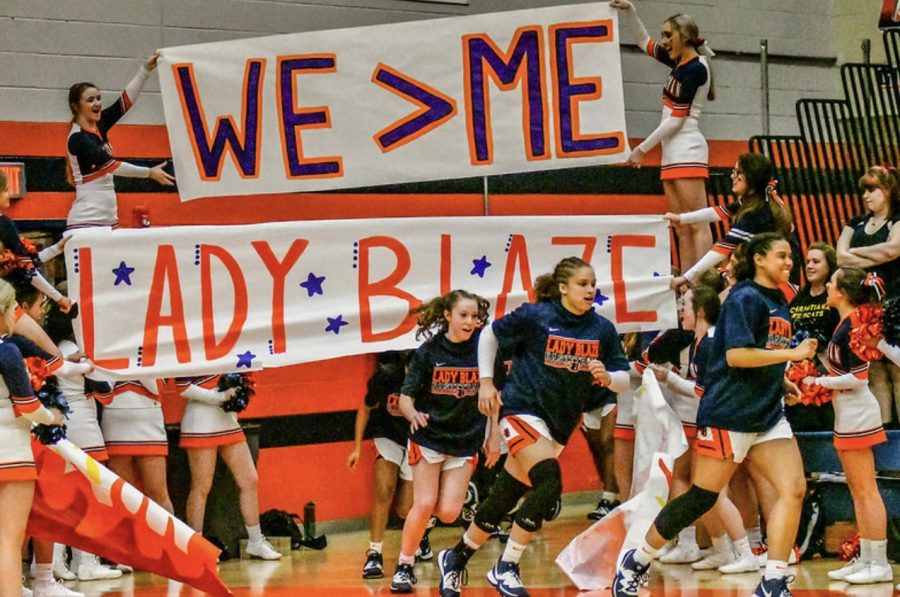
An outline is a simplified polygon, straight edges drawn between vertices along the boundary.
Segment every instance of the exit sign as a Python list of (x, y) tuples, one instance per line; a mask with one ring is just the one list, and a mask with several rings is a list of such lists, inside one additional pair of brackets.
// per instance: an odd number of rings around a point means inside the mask
[(0, 162), (0, 171), (6, 176), (8, 183), (8, 188), (11, 199), (19, 199), (24, 197), (26, 193), (25, 165), (21, 162)]

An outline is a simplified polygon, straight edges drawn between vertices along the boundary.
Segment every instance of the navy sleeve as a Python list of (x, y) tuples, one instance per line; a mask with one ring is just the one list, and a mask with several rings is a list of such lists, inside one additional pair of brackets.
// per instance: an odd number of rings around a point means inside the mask
[(703, 337), (697, 347), (694, 357), (694, 362), (696, 374), (695, 383), (695, 393), (701, 398), (705, 390), (707, 366), (712, 345), (712, 340), (709, 336)]
[(49, 361), (55, 359), (55, 356), (45, 351), (28, 338), (20, 335), (13, 335), (6, 339), (8, 342), (13, 344), (18, 348), (21, 357), (27, 358), (30, 357), (37, 357), (45, 361)]
[(601, 360), (608, 371), (627, 371), (630, 369), (629, 364), (617, 332), (613, 324), (604, 318), (602, 320), (603, 326), (600, 339), (601, 351)]
[(708, 74), (702, 63), (698, 59), (685, 67), (684, 74), (681, 83), (679, 95), (674, 98), (676, 104), (689, 106), (693, 101), (699, 88), (707, 82)]
[(755, 329), (760, 318), (760, 308), (765, 312), (766, 307), (758, 299), (754, 300), (749, 293), (730, 294), (726, 299), (716, 329), (715, 336), (722, 334), (724, 350), (728, 350), (736, 348), (759, 348), (755, 334)]
[(21, 256), (30, 256), (22, 242), (17, 228), (13, 220), (4, 215), (0, 215), (0, 241), (5, 249), (11, 251), (14, 255)]
[(427, 343), (418, 348), (413, 355), (408, 368), (400, 393), (415, 398), (422, 396), (425, 392), (433, 365), (428, 357), (428, 347)]
[(126, 111), (123, 105), (124, 97), (120, 96), (115, 102), (102, 110), (100, 122), (98, 124), (98, 128), (105, 139), (107, 133), (111, 127), (119, 121)]
[(75, 133), (70, 136), (68, 142), (68, 149), (71, 154), (77, 157), (80, 166), (84, 169), (83, 174), (88, 174), (94, 170), (98, 170), (104, 168), (114, 159), (96, 143), (90, 141), (84, 136), (90, 133)]
[(646, 47), (644, 48), (647, 54), (658, 61), (670, 67), (675, 67), (678, 63), (670, 58), (666, 49), (651, 38), (648, 42)]
[(33, 396), (33, 391), (30, 379), (25, 367), (21, 352), (14, 343), (4, 342), (0, 347), (0, 372), (12, 397), (28, 397)]
[(537, 305), (530, 303), (524, 303), (516, 309), (492, 323), (492, 329), (499, 342), (502, 351), (514, 353), (514, 347), (519, 344), (534, 327), (537, 322)]
[(650, 363), (661, 364), (669, 363), (677, 365), (681, 359), (681, 351), (692, 344), (693, 340), (693, 334), (684, 330), (678, 329), (665, 330), (666, 331), (654, 338), (647, 350), (647, 353)]

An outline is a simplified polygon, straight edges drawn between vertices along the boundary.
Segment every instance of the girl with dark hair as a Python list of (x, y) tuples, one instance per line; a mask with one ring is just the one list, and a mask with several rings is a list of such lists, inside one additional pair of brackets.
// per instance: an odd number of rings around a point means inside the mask
[[(699, 128), (699, 117), (706, 100), (714, 101), (715, 93), (712, 71), (709, 59), (715, 56), (700, 36), (696, 22), (686, 14), (674, 15), (664, 22), (661, 29), (662, 41), (659, 45), (650, 36), (630, 0), (613, 0), (609, 6), (624, 11), (629, 17), (632, 31), (640, 49), (672, 69), (663, 91), (663, 112), (660, 124), (629, 156), (628, 163), (639, 167), (646, 154), (658, 144), (662, 143), (662, 182), (670, 210), (677, 213), (688, 212), (705, 206), (707, 202), (706, 183), (708, 176), (708, 145)], [(705, 223), (686, 223), (678, 226), (679, 252), (683, 268), (687, 268), (696, 262), (712, 242), (711, 230)]]
[[(673, 288), (695, 283), (705, 271), (727, 260), (735, 249), (758, 234), (766, 232), (774, 232), (789, 240), (792, 236), (793, 220), (789, 209), (777, 194), (776, 183), (772, 180), (774, 169), (770, 160), (762, 154), (746, 153), (740, 156), (732, 172), (732, 193), (739, 198), (730, 204), (703, 208), (687, 213), (666, 213), (664, 217), (676, 226), (688, 223), (709, 223), (720, 219), (732, 222), (728, 233), (713, 245), (706, 254), (679, 277), (674, 278), (672, 284)], [(786, 279), (785, 286), (791, 281)]]
[[(559, 262), (552, 273), (540, 276), (533, 286), (539, 302), (524, 304), (484, 329), (479, 340), (478, 359), (480, 373), (479, 408), (484, 415), (501, 416), (500, 429), (509, 451), (504, 470), (500, 472), (487, 499), (479, 505), (474, 521), (456, 547), (439, 553), (438, 562), (441, 573), (440, 589), (443, 596), (458, 595), (467, 561), (498, 527), (502, 518), (525, 497), (518, 510), (503, 554), (487, 575), (488, 580), (503, 596), (527, 596), (519, 574), (519, 559), (534, 535), (553, 514), (562, 491), (562, 477), (558, 457), (578, 424), (584, 409), (596, 392), (608, 391), (616, 393), (626, 390), (629, 384), (628, 365), (615, 326), (592, 309), (597, 286), (593, 267), (579, 258), (570, 257)], [(501, 400), (493, 378), (498, 346), (512, 356), (512, 367)]]
[[(877, 274), (886, 284), (887, 298), (900, 295), (900, 193), (900, 171), (896, 168), (885, 166), (875, 166), (868, 169), (859, 182), (867, 212), (850, 220), (843, 229), (837, 245), (837, 257), (839, 265), (860, 268)], [(883, 424), (900, 424), (900, 367), (891, 362), (881, 361), (871, 361), (869, 371), (869, 385), (880, 406)]]
[(156, 68), (159, 54), (154, 52), (145, 62), (115, 103), (102, 109), (101, 93), (94, 83), (82, 82), (71, 86), (68, 96), (68, 102), (72, 117), (67, 143), (68, 171), (69, 182), (75, 187), (76, 197), (67, 216), (67, 229), (95, 226), (118, 226), (118, 217), (113, 175), (136, 178), (149, 178), (165, 186), (174, 186), (174, 178), (163, 170), (166, 162), (148, 168), (115, 159), (108, 135), (109, 131), (130, 108), (137, 99), (150, 73)]
[(615, 597), (635, 596), (648, 575), (650, 564), (656, 552), (684, 528), (713, 508), (741, 462), (747, 457), (775, 487), (778, 497), (767, 519), (769, 554), (764, 576), (754, 594), (759, 597), (780, 597), (789, 594), (785, 573), (798, 525), (805, 488), (802, 460), (790, 427), (784, 416), (782, 402), (786, 385), (792, 394), (799, 394), (795, 386), (787, 385), (784, 375), (786, 363), (813, 357), (817, 344), (814, 339), (807, 339), (790, 349), (792, 330), (785, 300), (778, 286), (787, 281), (792, 265), (790, 244), (778, 234), (766, 233), (755, 237), (746, 244), (742, 260), (735, 264), (735, 275), (739, 281), (722, 306), (702, 384), (705, 389), (696, 418), (700, 431), (694, 448), (697, 453), (693, 483), (687, 492), (667, 504), (659, 514), (641, 546), (626, 552), (621, 560), (612, 591)]
[(885, 506), (877, 486), (873, 447), (888, 441), (881, 420), (878, 404), (868, 385), (869, 362), (859, 356), (850, 346), (852, 324), (851, 315), (862, 305), (881, 302), (884, 293), (883, 282), (880, 277), (857, 268), (842, 267), (835, 272), (828, 283), (828, 304), (838, 310), (841, 320), (828, 346), (827, 355), (828, 376), (808, 377), (802, 381), (806, 384), (816, 384), (836, 391), (833, 399), (835, 412), (834, 443), (845, 473), (853, 501), (860, 535), (860, 556), (844, 567), (828, 572), (830, 578), (854, 584), (869, 584), (893, 581), (892, 568), (887, 559), (887, 522)]
[[(411, 593), (416, 579), (413, 570), (415, 554), (432, 515), (446, 523), (453, 523), (460, 514), (480, 449), (485, 447), (487, 465), (493, 467), (500, 455), (500, 440), (496, 415), (486, 418), (479, 412), (478, 401), (479, 382), (478, 339), (482, 328), (488, 321), (488, 300), (464, 290), (455, 290), (419, 306), (411, 312), (418, 316), (417, 338), (423, 336), (427, 338), (412, 357), (401, 391), (398, 404), (399, 410), (410, 423), (411, 433), (408, 444), (408, 460), (412, 468), (413, 502), (404, 522), (399, 561), (391, 583), (392, 593)], [(486, 375), (493, 377), (495, 373), (492, 367)]]
[[(819, 339), (819, 353), (824, 353), (831, 337), (840, 320), (837, 310), (827, 304), (827, 284), (838, 267), (835, 249), (827, 243), (819, 241), (810, 245), (806, 257), (805, 271), (807, 283), (790, 302), (789, 309), (795, 334), (802, 332), (808, 336)], [(818, 406), (799, 404), (786, 407), (786, 414), (794, 431), (822, 431), (834, 428), (834, 409), (831, 401)]]

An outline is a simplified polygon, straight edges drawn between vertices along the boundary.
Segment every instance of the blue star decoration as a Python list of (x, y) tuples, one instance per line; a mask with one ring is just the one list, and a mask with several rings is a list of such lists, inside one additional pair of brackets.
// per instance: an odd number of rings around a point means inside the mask
[(342, 319), (342, 314), (339, 314), (336, 318), (326, 317), (329, 323), (327, 327), (325, 328), (325, 332), (334, 332), (336, 336), (339, 334), (342, 327), (350, 324)]
[(131, 286), (132, 284), (130, 276), (135, 270), (136, 268), (128, 267), (125, 261), (121, 261), (119, 266), (111, 271), (116, 275), (114, 286), (118, 286), (119, 284), (124, 282), (126, 285)]
[(477, 275), (481, 278), (483, 278), (485, 274), (486, 269), (492, 266), (492, 265), (487, 259), (484, 254), (480, 259), (472, 260), (473, 264), (473, 268), (470, 272), (471, 275)]
[(299, 284), (302, 287), (306, 289), (308, 293), (308, 297), (311, 297), (317, 294), (322, 295), (324, 294), (322, 287), (322, 283), (326, 280), (326, 276), (316, 276), (314, 273), (310, 272), (306, 281)]
[(595, 294), (593, 302), (599, 306), (603, 306), (603, 304), (610, 298), (602, 294), (602, 292), (598, 289)]
[(236, 367), (238, 368), (244, 366), (249, 369), (252, 365), (252, 360), (257, 356), (248, 350), (245, 353), (237, 355), (238, 359)]

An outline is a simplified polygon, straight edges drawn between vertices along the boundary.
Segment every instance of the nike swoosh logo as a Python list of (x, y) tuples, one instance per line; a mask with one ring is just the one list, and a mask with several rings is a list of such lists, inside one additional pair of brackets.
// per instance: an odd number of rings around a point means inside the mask
[(445, 365), (447, 363), (443, 362), (437, 362), (439, 363), (435, 363), (435, 367), (441, 367)]
[(775, 309), (770, 309), (769, 312), (771, 314), (773, 314), (777, 312), (777, 308)]
[(547, 329), (549, 330), (547, 331), (551, 332), (555, 332), (559, 331), (559, 328), (553, 328), (551, 327)]

